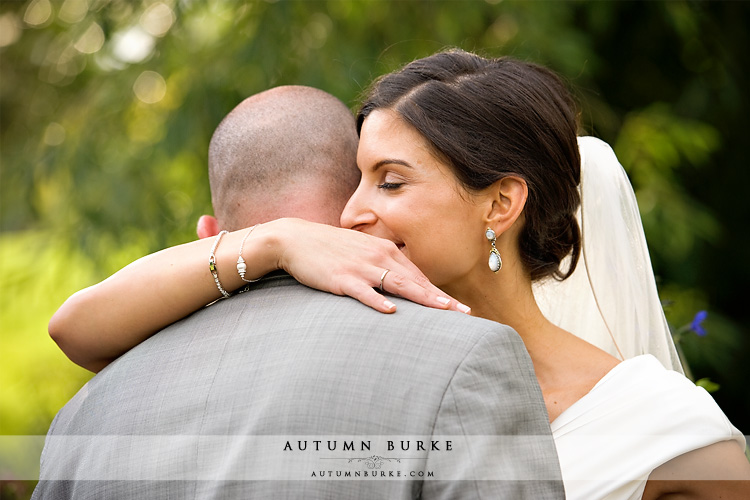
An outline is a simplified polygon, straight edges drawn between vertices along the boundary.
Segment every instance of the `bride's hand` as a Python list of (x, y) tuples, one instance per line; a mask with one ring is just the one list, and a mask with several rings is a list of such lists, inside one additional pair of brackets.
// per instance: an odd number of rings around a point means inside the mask
[(299, 219), (280, 219), (272, 223), (284, 229), (277, 232), (279, 249), (277, 266), (290, 274), (307, 286), (340, 295), (347, 295), (380, 312), (389, 313), (396, 311), (395, 304), (376, 291), (382, 285), (382, 290), (389, 293), (429, 307), (454, 310), (469, 313), (470, 309), (434, 286), (427, 278), (397, 247), (393, 242), (357, 231), (313, 223)]

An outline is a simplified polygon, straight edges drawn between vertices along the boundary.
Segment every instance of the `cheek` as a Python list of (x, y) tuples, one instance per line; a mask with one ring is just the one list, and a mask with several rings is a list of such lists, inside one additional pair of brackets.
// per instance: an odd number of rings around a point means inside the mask
[[(438, 221), (426, 227), (419, 227), (420, 231), (413, 230), (409, 235), (406, 254), (436, 286), (441, 286), (455, 281), (466, 275), (476, 267), (482, 256), (480, 242), (469, 234), (465, 226), (447, 221), (442, 222)], [(454, 216), (453, 222), (458, 222), (458, 217)]]
[[(393, 238), (405, 244), (404, 254), (436, 285), (448, 283), (468, 273), (481, 259), (481, 246), (485, 228), (481, 224), (481, 215), (474, 206), (469, 205), (463, 200), (455, 200), (451, 193), (442, 193), (438, 190), (432, 190), (430, 196), (392, 198), (384, 201), (379, 207), (379, 218)], [(443, 203), (435, 202), (442, 199)]]

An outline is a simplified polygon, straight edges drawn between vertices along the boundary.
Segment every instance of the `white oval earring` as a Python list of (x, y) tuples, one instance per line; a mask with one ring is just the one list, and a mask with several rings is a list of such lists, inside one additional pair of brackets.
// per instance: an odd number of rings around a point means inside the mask
[(485, 236), (492, 246), (489, 257), (488, 263), (490, 270), (496, 273), (502, 268), (502, 260), (499, 252), (496, 247), (496, 236), (495, 232), (491, 228), (487, 228), (485, 232)]

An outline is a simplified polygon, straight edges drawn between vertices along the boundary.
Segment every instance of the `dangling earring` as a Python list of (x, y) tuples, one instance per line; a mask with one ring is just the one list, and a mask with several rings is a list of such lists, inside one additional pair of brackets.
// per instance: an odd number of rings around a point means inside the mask
[(495, 232), (491, 228), (487, 228), (485, 235), (487, 239), (491, 244), (492, 248), (490, 252), (488, 264), (491, 270), (496, 273), (502, 268), (502, 260), (499, 252), (496, 247), (496, 236)]

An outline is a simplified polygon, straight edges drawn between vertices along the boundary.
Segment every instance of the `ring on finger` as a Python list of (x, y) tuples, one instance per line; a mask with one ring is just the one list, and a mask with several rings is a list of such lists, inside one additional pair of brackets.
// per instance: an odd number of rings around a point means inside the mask
[(380, 278), (380, 283), (379, 288), (381, 292), (384, 291), (383, 284), (386, 276), (390, 271), (389, 269), (385, 269)]

